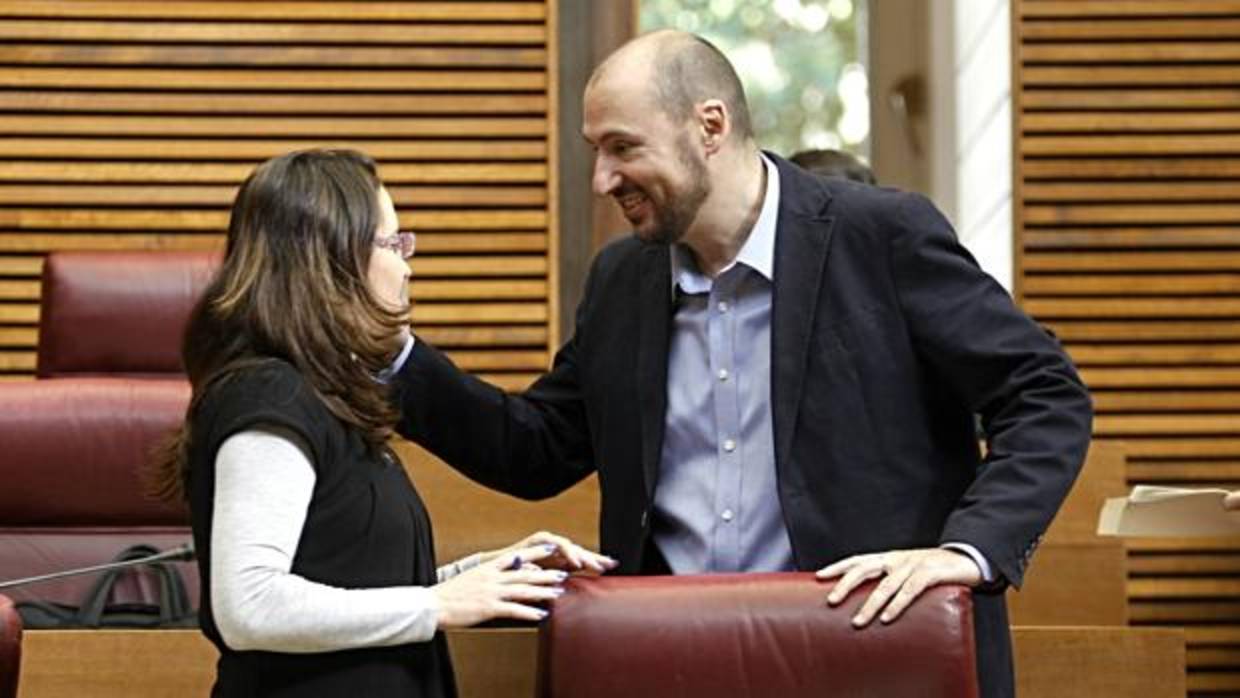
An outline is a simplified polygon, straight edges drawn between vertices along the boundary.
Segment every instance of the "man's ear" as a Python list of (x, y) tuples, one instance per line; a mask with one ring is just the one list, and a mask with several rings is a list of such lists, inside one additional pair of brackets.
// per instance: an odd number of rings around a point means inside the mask
[(721, 99), (709, 99), (699, 103), (694, 107), (703, 146), (708, 156), (715, 154), (720, 150), (731, 129), (731, 118), (726, 105)]

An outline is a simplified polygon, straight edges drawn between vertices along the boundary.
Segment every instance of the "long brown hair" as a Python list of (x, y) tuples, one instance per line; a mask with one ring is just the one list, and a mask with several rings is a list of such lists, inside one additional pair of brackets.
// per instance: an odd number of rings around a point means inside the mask
[(400, 327), (408, 321), (406, 314), (387, 307), (368, 288), (367, 273), (375, 235), (382, 219), (379, 198), (380, 183), (372, 158), (352, 150), (303, 150), (276, 157), (258, 166), (242, 185), (232, 206), (224, 262), (192, 311), (183, 341), (182, 357), (193, 391), (185, 422), (158, 453), (151, 481), (152, 494), (169, 500), (186, 497), (192, 416), (206, 393), (239, 370), (280, 358), (296, 367), (332, 414), (357, 430), (375, 450), (390, 437), (396, 417), (385, 387), (373, 377), (393, 359)]

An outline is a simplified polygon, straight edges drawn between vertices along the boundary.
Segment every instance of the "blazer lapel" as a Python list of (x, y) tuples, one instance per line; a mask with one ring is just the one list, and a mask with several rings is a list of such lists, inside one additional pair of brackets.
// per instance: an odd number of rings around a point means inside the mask
[(661, 245), (648, 245), (642, 251), (640, 274), (639, 336), (638, 341), (638, 388), (642, 441), (642, 464), (647, 496), (652, 497), (657, 479), (666, 419), (666, 386), (672, 299), (669, 247)]
[(805, 382), (808, 353), (834, 221), (822, 214), (830, 195), (814, 180), (776, 158), (780, 166), (781, 200), (776, 234), (771, 346), (772, 386), (772, 414), (776, 464), (780, 471), (789, 458), (802, 391)]

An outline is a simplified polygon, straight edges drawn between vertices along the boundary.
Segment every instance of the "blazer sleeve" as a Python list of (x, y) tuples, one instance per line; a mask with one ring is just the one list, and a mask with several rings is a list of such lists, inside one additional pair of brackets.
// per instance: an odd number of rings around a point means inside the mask
[(1019, 309), (1002, 287), (978, 267), (941, 214), (921, 196), (907, 196), (897, 210), (897, 233), (891, 238), (889, 263), (902, 311), (918, 352), (974, 412), (981, 415), (988, 450), (977, 477), (949, 516), (939, 540), (968, 542), (980, 550), (1012, 584), (1019, 586), (1030, 557), (1079, 473), (1091, 435), (1092, 408), (1088, 392), (1058, 341)]
[[(552, 368), (523, 393), (508, 393), (458, 369), (447, 357), (419, 337), (404, 365), (393, 379), (393, 395), (401, 414), (397, 432), (422, 446), (471, 479), (486, 486), (524, 499), (541, 499), (557, 495), (594, 471), (590, 431), (578, 376), (576, 333), (556, 354)], [(587, 312), (590, 283), (578, 313), (578, 327)]]

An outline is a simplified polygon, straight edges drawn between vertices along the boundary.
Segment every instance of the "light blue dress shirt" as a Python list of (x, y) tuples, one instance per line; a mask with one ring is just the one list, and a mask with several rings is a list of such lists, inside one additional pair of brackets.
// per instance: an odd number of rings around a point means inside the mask
[(675, 573), (794, 570), (791, 546), (777, 493), (770, 391), (771, 310), (774, 245), (780, 182), (774, 165), (764, 158), (766, 189), (760, 213), (736, 259), (713, 279), (700, 273), (688, 249), (678, 245), (672, 248), (671, 268), (675, 305), (668, 360), (666, 426), (654, 503), (653, 540)]

